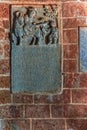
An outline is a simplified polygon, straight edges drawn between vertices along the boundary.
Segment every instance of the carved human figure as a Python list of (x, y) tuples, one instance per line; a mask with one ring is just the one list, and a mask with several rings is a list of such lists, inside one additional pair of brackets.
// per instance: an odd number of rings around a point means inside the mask
[(21, 44), (23, 36), (24, 30), (23, 32), (24, 19), (23, 13), (18, 11), (19, 12), (16, 12), (15, 16), (16, 15), (14, 29), (14, 33), (17, 39), (17, 44)]
[(41, 26), (39, 32), (39, 45), (41, 45), (50, 44), (52, 41), (51, 37), (50, 37), (52, 29), (51, 31), (51, 29), (49, 21), (48, 22), (44, 22)]
[(28, 39), (29, 44), (35, 44), (35, 38), (34, 34), (35, 30), (35, 26), (33, 22), (33, 18), (35, 14), (36, 13), (33, 14), (34, 11), (32, 10), (30, 13), (28, 10), (28, 14), (25, 14), (24, 21), (25, 19), (24, 32), (24, 36), (27, 37), (28, 37), (29, 41)]

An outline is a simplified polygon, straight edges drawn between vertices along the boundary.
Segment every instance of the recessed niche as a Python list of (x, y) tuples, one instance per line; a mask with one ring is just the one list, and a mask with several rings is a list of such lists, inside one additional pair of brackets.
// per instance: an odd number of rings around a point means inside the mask
[(11, 44), (11, 76), (12, 92), (28, 92), (32, 93), (43, 92), (49, 92), (51, 93), (56, 92), (60, 92), (61, 90), (61, 64), (60, 45), (59, 39), (58, 10), (58, 6), (56, 5), (38, 5), (34, 6), (30, 5), (23, 6), (19, 5), (13, 5), (11, 9), (11, 33), (12, 37)]

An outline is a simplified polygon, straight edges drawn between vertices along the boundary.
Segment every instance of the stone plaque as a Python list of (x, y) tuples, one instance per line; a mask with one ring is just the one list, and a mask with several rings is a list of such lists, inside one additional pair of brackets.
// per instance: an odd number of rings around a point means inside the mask
[(11, 31), (12, 36), (11, 47), (12, 45), (11, 52), (11, 70), (12, 92), (28, 92), (32, 93), (39, 92), (56, 92), (61, 90), (61, 66), (60, 47), (59, 38), (58, 19), (58, 7), (55, 5), (41, 5), (33, 6), (29, 5), (25, 6), (18, 6), (14, 5), (13, 7), (12, 5), (12, 11), (11, 17), (12, 15), (11, 24), (12, 22)]
[(87, 27), (80, 27), (79, 31), (80, 35), (80, 41), (79, 39), (80, 43), (80, 71), (83, 72), (87, 72)]

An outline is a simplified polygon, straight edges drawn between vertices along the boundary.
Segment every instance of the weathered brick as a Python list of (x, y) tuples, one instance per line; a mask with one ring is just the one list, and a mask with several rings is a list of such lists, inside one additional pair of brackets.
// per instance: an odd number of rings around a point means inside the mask
[(0, 27), (3, 27), (3, 21), (4, 20), (0, 19)]
[(2, 3), (4, 4), (0, 3), (0, 18), (9, 18), (9, 4), (6, 4)]
[(77, 90), (72, 90), (72, 102), (75, 103), (87, 103), (87, 90), (85, 89), (75, 89)]
[(75, 30), (63, 30), (63, 43), (67, 43), (65, 44), (70, 43), (78, 43), (78, 33), (77, 29), (73, 29)]
[(23, 106), (16, 106), (18, 105), (14, 106), (10, 105), (12, 106), (5, 105), (7, 106), (0, 106), (0, 116), (1, 120), (3, 118), (23, 118)]
[(76, 45), (64, 45), (63, 48), (64, 49), (63, 52), (64, 55), (62, 56), (65, 58), (78, 58), (78, 46)]
[(63, 19), (63, 26), (64, 30), (66, 28), (77, 28), (79, 26), (84, 26), (82, 25), (86, 24), (86, 18), (65, 18), (67, 19)]
[(10, 88), (10, 76), (0, 76), (0, 88)]
[(40, 94), (36, 95), (35, 95), (34, 99), (35, 103), (59, 103), (57, 104), (61, 103), (59, 104), (64, 103), (69, 103), (70, 101), (70, 90), (65, 90), (61, 93), (63, 94), (51, 95), (38, 95)]
[(67, 130), (87, 130), (87, 119), (70, 119), (68, 120), (67, 121)]
[(87, 105), (67, 105), (65, 108), (65, 117), (70, 118), (86, 118), (87, 116)]
[(63, 17), (75, 17), (79, 16), (77, 17), (82, 16), (87, 16), (87, 5), (84, 3), (78, 3), (74, 2), (76, 3), (72, 2), (74, 3), (71, 2), (69, 3), (63, 3)]
[(27, 105), (25, 111), (25, 113), (26, 117), (35, 118), (49, 118), (50, 116), (50, 112), (49, 105)]
[(4, 39), (5, 37), (5, 32), (4, 28), (0, 28), (0, 39)]
[(13, 94), (13, 102), (16, 103), (33, 103), (33, 96), (32, 95), (24, 94)]
[(9, 91), (3, 90), (1, 91), (0, 92), (0, 104), (10, 103), (11, 101), (11, 95)]
[(52, 117), (55, 118), (61, 118), (65, 117), (65, 106), (63, 105), (52, 105), (51, 112), (52, 110)]
[(5, 74), (10, 72), (10, 62), (9, 64), (10, 61), (6, 59), (7, 60), (2, 59), (4, 60), (0, 60), (0, 74)]
[(80, 75), (80, 87), (83, 87), (81, 88), (86, 87), (87, 87), (87, 74), (85, 73), (84, 75), (84, 73)]
[(64, 120), (63, 120), (59, 119), (61, 120), (56, 119), (52, 120), (53, 119), (46, 120), (48, 119), (43, 120), (45, 119), (41, 120), (33, 120), (33, 130), (64, 130), (65, 126), (65, 124)]
[(79, 73), (75, 73), (71, 74), (65, 74), (64, 76), (64, 80), (63, 87), (68, 88), (78, 88), (80, 83), (80, 77)]
[(28, 120), (24, 119), (26, 120), (20, 119), (21, 120), (16, 119), (18, 120), (0, 120), (0, 129), (3, 130), (15, 130), (13, 129), (18, 130), (16, 129), (21, 130), (30, 130), (30, 120), (26, 119)]
[(4, 47), (4, 53), (5, 57), (9, 57), (10, 55), (10, 44), (5, 44)]
[(4, 45), (0, 44), (0, 59), (3, 55), (4, 50), (3, 52), (3, 46)]
[(86, 119), (87, 115), (87, 105), (53, 105), (52, 108), (52, 117), (57, 118), (63, 117), (64, 118), (84, 118), (85, 117)]
[(3, 20), (3, 25), (5, 29), (9, 29), (10, 27), (10, 21), (8, 20)]
[(77, 72), (77, 60), (64, 60), (63, 67), (63, 71), (66, 72)]

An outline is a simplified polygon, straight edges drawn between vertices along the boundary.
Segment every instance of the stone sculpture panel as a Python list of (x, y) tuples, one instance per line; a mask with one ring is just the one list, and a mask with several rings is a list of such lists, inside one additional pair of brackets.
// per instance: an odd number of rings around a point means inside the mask
[(12, 15), (11, 24), (11, 33), (12, 37), (11, 44), (12, 45), (11, 52), (11, 66), (12, 86), (12, 92), (31, 92), (29, 93), (36, 92), (54, 92), (58, 90), (60, 91), (61, 89), (61, 64), (59, 36), (58, 21), (58, 9), (57, 5), (42, 5), (34, 6), (29, 5), (25, 6), (12, 6), (12, 10), (11, 17)]

